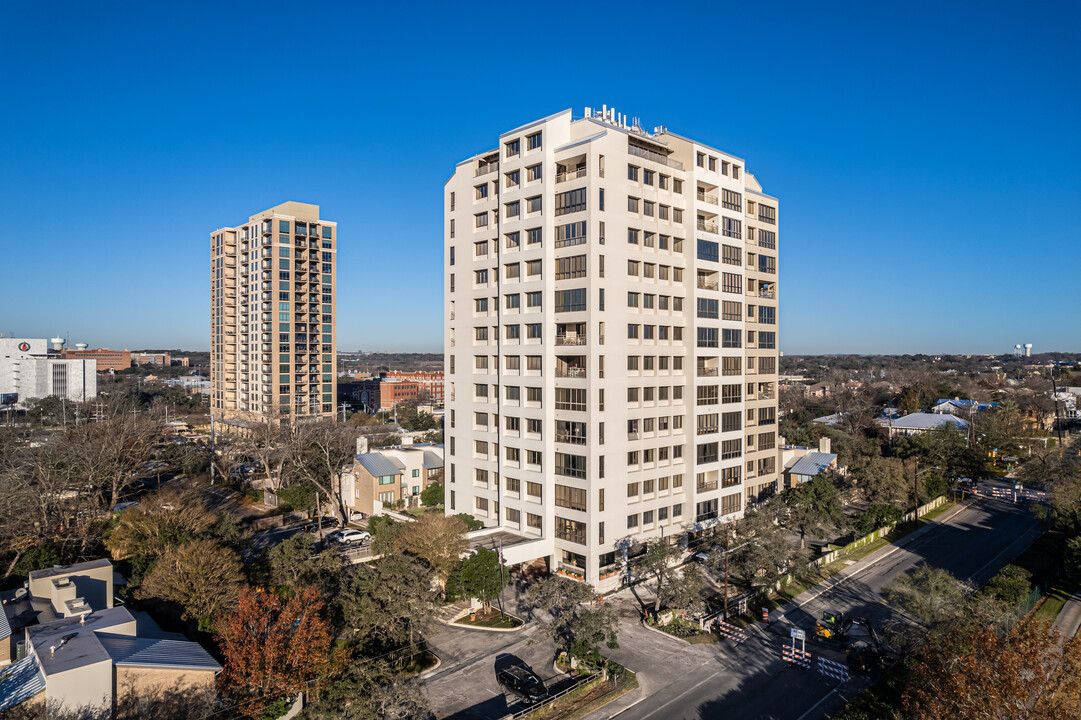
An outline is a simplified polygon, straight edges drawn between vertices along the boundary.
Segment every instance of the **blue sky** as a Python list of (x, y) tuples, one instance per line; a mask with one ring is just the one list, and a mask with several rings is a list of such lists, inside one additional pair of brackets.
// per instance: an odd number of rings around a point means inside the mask
[(324, 217), (340, 222), (338, 349), (437, 351), (442, 347), (442, 187), (457, 161), (493, 146), (498, 133), (562, 109), (606, 105), (739, 155), (781, 205), (780, 247), (781, 347), (787, 353), (1009, 352), (1015, 343), (1032, 342), (1035, 350), (1081, 351), (1078, 259), (1081, 248), (1081, 94), (1080, 5), (1072, 2), (904, 3), (580, 3), (562, 6), (497, 3), (58, 3), (12, 0), (0, 12), (0, 204), (5, 281), (0, 288), (0, 332), (32, 336), (63, 334), (95, 346), (208, 348), (208, 233), (287, 199), (319, 203)]

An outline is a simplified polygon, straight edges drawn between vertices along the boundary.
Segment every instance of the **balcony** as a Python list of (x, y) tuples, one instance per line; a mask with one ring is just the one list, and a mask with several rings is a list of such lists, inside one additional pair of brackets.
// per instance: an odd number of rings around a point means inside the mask
[(698, 200), (704, 202), (715, 205), (718, 205), (718, 195), (714, 192), (707, 192), (700, 189), (697, 191), (696, 196)]
[(587, 168), (583, 167), (572, 170), (568, 170), (564, 172), (557, 172), (555, 179), (556, 184), (578, 179), (583, 178), (587, 176)]
[(555, 344), (558, 346), (584, 346), (586, 343), (586, 337), (584, 334), (578, 335), (566, 334), (568, 335), (557, 335)]
[(556, 442), (578, 445), (586, 445), (587, 441), (586, 437), (568, 432), (556, 432)]
[(633, 145), (628, 145), (628, 153), (633, 156), (641, 158), (664, 165), (671, 168), (682, 171), (684, 169), (682, 163), (663, 154)]
[[(697, 492), (708, 492), (717, 490), (719, 486), (717, 480), (712, 480), (710, 481), (702, 481), (697, 483), (696, 488)], [(709, 516), (709, 513), (704, 514)], [(716, 516), (714, 512), (713, 516)]]
[(775, 298), (775, 292), (774, 288), (770, 287), (760, 287), (758, 291), (758, 297), (764, 298), (771, 299)]
[(480, 163), (474, 171), (474, 177), (479, 177), (494, 172), (498, 169), (498, 162), (494, 162), (490, 163)]
[(703, 425), (697, 427), (697, 435), (702, 436), (700, 435), (716, 434), (719, 430), (719, 425)]
[(696, 225), (698, 230), (714, 234), (718, 234), (718, 223), (715, 221), (709, 221), (699, 218)]
[(584, 581), (585, 579), (585, 570), (574, 565), (560, 561), (558, 566), (557, 573), (575, 580)]

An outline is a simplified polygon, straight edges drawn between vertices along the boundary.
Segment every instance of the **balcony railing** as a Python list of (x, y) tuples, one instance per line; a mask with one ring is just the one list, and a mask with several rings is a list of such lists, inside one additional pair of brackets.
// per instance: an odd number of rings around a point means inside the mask
[(556, 346), (581, 346), (586, 344), (586, 335), (557, 335), (555, 340)]
[(718, 290), (718, 283), (715, 281), (702, 280), (698, 280), (697, 285), (698, 289)]
[(579, 445), (583, 445), (587, 444), (587, 440), (584, 436), (565, 433), (556, 433), (556, 442)]
[(716, 424), (711, 426), (699, 426), (697, 429), (697, 435), (704, 435), (717, 433), (719, 428)]
[(474, 177), (478, 177), (495, 171), (498, 167), (498, 163), (487, 163), (478, 165), (474, 172)]
[(713, 491), (718, 489), (718, 481), (714, 480), (712, 481), (708, 481), (698, 482), (696, 487), (698, 492), (706, 492)]
[(638, 157), (662, 164), (680, 171), (684, 169), (682, 163), (662, 154), (633, 145), (629, 145), (628, 150), (630, 155)]
[(711, 454), (701, 454), (697, 456), (697, 462), (701, 464), (704, 463), (710, 463), (718, 461), (718, 455), (715, 453)]
[(583, 378), (587, 377), (587, 372), (585, 367), (561, 367), (557, 366), (556, 371), (556, 377)]
[(719, 368), (699, 367), (697, 369), (697, 377), (714, 377), (718, 376), (719, 372)]
[(715, 205), (718, 204), (718, 197), (716, 193), (707, 193), (703, 191), (699, 190), (696, 195), (697, 199), (700, 201), (708, 203)]
[(583, 167), (578, 169), (556, 174), (556, 184), (585, 177), (587, 174), (587, 169)]
[(716, 221), (705, 221), (701, 219), (697, 221), (697, 229), (701, 231), (708, 232), (714, 234), (718, 234), (718, 225)]
[(772, 289), (764, 289), (760, 288), (758, 292), (759, 297), (771, 299), (775, 297), (775, 291)]

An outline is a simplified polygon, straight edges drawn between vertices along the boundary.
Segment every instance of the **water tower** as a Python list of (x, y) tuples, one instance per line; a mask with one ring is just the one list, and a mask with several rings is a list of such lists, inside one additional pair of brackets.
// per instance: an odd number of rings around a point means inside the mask
[(50, 343), (53, 350), (58, 351), (62, 351), (66, 340), (61, 337), (55, 337), (50, 339)]
[(1014, 349), (1014, 353), (1015, 357), (1020, 357), (1021, 355), (1022, 345), (1020, 344), (1016, 344)]
[(1024, 353), (1025, 357), (1031, 357), (1031, 350), (1033, 346), (1032, 343), (1028, 343), (1024, 344)]
[(88, 344), (84, 342), (80, 342), (75, 344), (75, 346), (76, 350), (83, 351), (88, 349)]

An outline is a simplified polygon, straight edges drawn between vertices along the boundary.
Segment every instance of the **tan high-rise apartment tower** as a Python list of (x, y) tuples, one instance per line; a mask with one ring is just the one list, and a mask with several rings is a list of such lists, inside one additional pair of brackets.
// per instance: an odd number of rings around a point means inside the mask
[(741, 158), (657, 127), (651, 133), (609, 109), (588, 109), (576, 120), (568, 110), (501, 134), (493, 149), (460, 162), (445, 187), (445, 300), (447, 513), (465, 512), (524, 538), (507, 552), (513, 561), (546, 556), (550, 567), (605, 589), (618, 584), (624, 563), (649, 540), (660, 537), (676, 542), (743, 514), (748, 504), (777, 490), (777, 200), (764, 192)]
[(334, 415), (336, 395), (336, 223), (320, 219), (318, 205), (289, 201), (252, 216), (242, 226), (222, 228), (211, 233), (211, 414), (218, 421), (277, 421), (284, 425), (296, 419)]

